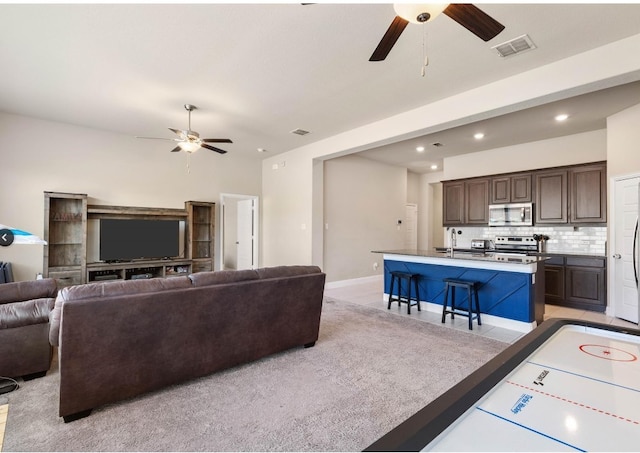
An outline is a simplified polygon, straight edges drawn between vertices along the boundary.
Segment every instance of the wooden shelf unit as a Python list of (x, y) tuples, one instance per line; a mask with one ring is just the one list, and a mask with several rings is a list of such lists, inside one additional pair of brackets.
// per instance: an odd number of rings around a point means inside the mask
[(56, 192), (44, 192), (44, 239), (48, 244), (44, 246), (43, 261), (43, 272), (44, 276), (56, 279), (59, 287), (83, 283), (86, 269), (87, 234), (87, 195)]
[(215, 203), (188, 201), (184, 203), (187, 214), (187, 257), (192, 260), (193, 272), (210, 271), (214, 269), (214, 251), (215, 217)]

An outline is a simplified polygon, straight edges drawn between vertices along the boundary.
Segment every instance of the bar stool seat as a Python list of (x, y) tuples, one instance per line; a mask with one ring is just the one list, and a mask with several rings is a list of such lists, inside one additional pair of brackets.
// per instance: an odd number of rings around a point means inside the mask
[[(451, 314), (452, 320), (456, 314), (463, 316), (468, 317), (469, 330), (472, 330), (472, 320), (476, 319), (479, 326), (481, 325), (480, 309), (477, 289), (481, 282), (450, 278), (442, 279), (445, 284), (445, 292), (444, 296), (442, 318), (441, 322), (445, 323), (446, 314)], [(462, 308), (456, 307), (456, 302), (455, 291), (457, 287), (466, 289), (468, 298), (467, 306)], [(450, 301), (451, 309), (448, 308), (449, 300), (449, 293), (451, 289), (451, 296)], [(474, 307), (475, 300), (475, 309)]]
[[(391, 307), (391, 303), (397, 301), (399, 306), (403, 303), (407, 303), (407, 313), (411, 314), (411, 305), (417, 305), (418, 311), (421, 311), (418, 281), (419, 277), (419, 274), (397, 271), (390, 271), (391, 278), (388, 305), (389, 310)], [(402, 282), (405, 282), (405, 286), (407, 289), (407, 296), (402, 296)], [(394, 299), (394, 286), (397, 281), (397, 295)], [(414, 297), (412, 297), (412, 283), (414, 290)]]

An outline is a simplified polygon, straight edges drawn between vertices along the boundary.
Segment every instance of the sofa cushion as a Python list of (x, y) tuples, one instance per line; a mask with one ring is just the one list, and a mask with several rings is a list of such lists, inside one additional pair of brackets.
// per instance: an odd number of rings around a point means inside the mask
[(0, 329), (8, 329), (49, 322), (49, 314), (54, 306), (55, 298), (39, 298), (7, 304), (0, 305)]
[(222, 284), (232, 283), (249, 280), (255, 280), (259, 279), (258, 273), (254, 270), (223, 270), (221, 271), (213, 271), (201, 272), (189, 275), (193, 285), (198, 287), (203, 286), (208, 286)]
[(42, 279), (40, 280), (7, 283), (0, 285), (0, 304), (3, 304), (42, 298), (51, 298), (56, 297), (57, 289), (57, 285), (55, 279)]
[(132, 280), (126, 280), (110, 281), (71, 286), (63, 288), (58, 295), (58, 299), (67, 301), (72, 300), (81, 300), (85, 299), (144, 293), (173, 289), (178, 289), (191, 287), (191, 282), (186, 275), (181, 277), (163, 278)]
[(317, 266), (309, 265), (290, 265), (286, 266), (280, 266), (263, 268), (256, 270), (261, 279), (287, 277), (310, 274), (321, 273), (321, 269)]

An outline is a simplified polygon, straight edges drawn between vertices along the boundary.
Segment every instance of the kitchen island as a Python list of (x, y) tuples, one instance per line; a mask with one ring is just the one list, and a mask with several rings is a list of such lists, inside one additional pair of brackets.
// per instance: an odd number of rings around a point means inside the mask
[[(543, 321), (544, 311), (544, 265), (545, 257), (463, 251), (443, 252), (415, 250), (380, 250), (373, 253), (382, 253), (384, 261), (384, 298), (388, 301), (390, 282), (390, 271), (398, 271), (419, 274), (419, 287), (422, 306), (429, 311), (441, 313), (444, 297), (444, 278), (456, 278), (480, 282), (478, 292), (483, 324), (493, 325), (524, 332), (530, 331)], [(456, 305), (466, 306), (466, 294), (458, 294)]]

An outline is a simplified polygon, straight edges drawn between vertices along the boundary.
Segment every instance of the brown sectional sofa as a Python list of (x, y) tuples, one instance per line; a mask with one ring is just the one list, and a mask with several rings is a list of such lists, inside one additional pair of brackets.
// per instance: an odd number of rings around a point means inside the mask
[(55, 279), (45, 279), (32, 281), (0, 284), (0, 376), (11, 377), (22, 377), (26, 380), (33, 378), (44, 376), (50, 367), (52, 356), (52, 348), (49, 342), (49, 314), (54, 305), (57, 289)]
[(281, 266), (254, 270), (205, 272), (174, 278), (93, 283), (64, 288), (59, 292), (51, 318), (50, 341), (59, 348), (60, 388), (59, 414), (67, 422), (89, 415), (92, 408), (132, 397), (299, 346), (314, 346), (318, 336), (325, 276), (317, 266)]

